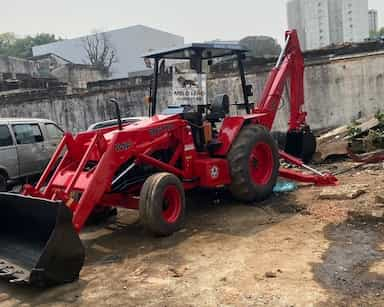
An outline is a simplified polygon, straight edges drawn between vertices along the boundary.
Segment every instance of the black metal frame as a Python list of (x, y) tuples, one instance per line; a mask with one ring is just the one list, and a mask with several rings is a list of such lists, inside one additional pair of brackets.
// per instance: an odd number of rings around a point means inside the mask
[[(226, 56), (235, 55), (237, 58), (238, 65), (244, 101), (244, 103), (247, 114), (251, 114), (251, 111), (247, 89), (247, 86), (243, 61), (244, 55), (246, 51), (240, 49), (236, 50), (228, 49), (228, 54), (224, 55)], [(155, 56), (148, 56), (154, 59), (154, 70), (152, 87), (151, 94), (151, 115), (154, 116), (157, 110), (157, 98), (159, 78), (159, 64), (161, 59), (166, 59), (170, 60), (175, 58), (166, 58), (165, 55), (169, 53), (164, 52), (158, 54)], [(199, 63), (199, 67), (202, 67), (202, 61), (217, 58), (224, 56), (219, 56), (204, 57), (200, 56)], [(201, 54), (204, 49), (203, 47), (196, 48), (192, 47), (184, 49), (186, 50), (190, 49), (194, 50), (194, 54)], [(184, 59), (191, 60), (192, 56)]]
[(153, 116), (156, 114), (157, 98), (158, 85), (159, 69), (159, 58), (155, 58), (154, 71), (154, 80), (152, 86), (152, 91), (151, 96), (152, 94), (151, 101), (151, 110), (152, 108), (151, 115)]
[(112, 102), (115, 106), (115, 110), (118, 124), (119, 130), (122, 130), (123, 128), (122, 120), (121, 117), (121, 113), (118, 101), (116, 99), (112, 98), (110, 100), (111, 104)]
[(247, 114), (250, 114), (251, 112), (250, 106), (249, 103), (249, 99), (247, 91), (247, 85), (246, 83), (245, 72), (242, 58), (243, 54), (242, 53), (238, 53), (237, 55), (239, 71), (240, 75), (244, 102)]

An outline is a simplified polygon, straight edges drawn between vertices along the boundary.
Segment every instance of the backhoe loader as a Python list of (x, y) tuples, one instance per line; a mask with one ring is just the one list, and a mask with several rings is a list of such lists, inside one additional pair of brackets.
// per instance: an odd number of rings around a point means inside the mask
[[(195, 44), (147, 54), (145, 58), (154, 61), (154, 76), (151, 103), (151, 117), (129, 125), (124, 125), (118, 112), (117, 126), (80, 133), (75, 136), (69, 133), (65, 135), (37, 184), (24, 186), (21, 195), (1, 193), (0, 198), (2, 221), (0, 225), (0, 275), (13, 283), (26, 283), (41, 287), (70, 282), (78, 279), (84, 260), (84, 250), (79, 234), (93, 211), (104, 207), (138, 209), (143, 226), (155, 235), (162, 236), (171, 235), (182, 227), (186, 214), (185, 191), (198, 188), (211, 189), (228, 189), (239, 202), (252, 203), (264, 200), (270, 196), (279, 176), (320, 185), (336, 185), (337, 179), (331, 175), (319, 173), (291, 155), (307, 158), (315, 151), (315, 138), (306, 122), (307, 114), (303, 111), (304, 101), (303, 81), (304, 63), (296, 31), (286, 31), (284, 47), (278, 60), (269, 77), (258, 104), (250, 102), (252, 87), (247, 84), (243, 63), (247, 52), (240, 45), (215, 43)], [(217, 58), (234, 59), (239, 69), (243, 102), (231, 102), (227, 94), (222, 94), (207, 102), (200, 86), (205, 65), (212, 65)], [(169, 106), (164, 112), (158, 112), (159, 65), (162, 60), (173, 60), (186, 61), (197, 74), (197, 80), (175, 78), (181, 88), (173, 94), (192, 104), (169, 101)], [(290, 83), (290, 115), (287, 152), (280, 151), (270, 132), (280, 105), (286, 81)], [(305, 168), (312, 174), (280, 168), (278, 161), (282, 158)], [(237, 109), (237, 115), (231, 115), (231, 109)]]

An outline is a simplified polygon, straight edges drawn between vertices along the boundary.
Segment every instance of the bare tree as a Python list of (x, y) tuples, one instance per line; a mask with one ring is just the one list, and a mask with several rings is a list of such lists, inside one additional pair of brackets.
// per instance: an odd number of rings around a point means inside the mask
[(117, 62), (117, 54), (116, 50), (111, 43), (106, 33), (95, 32), (95, 34), (88, 36), (83, 39), (84, 48), (86, 52), (88, 57), (87, 62), (101, 70), (105, 75), (110, 76), (111, 72), (111, 66)]

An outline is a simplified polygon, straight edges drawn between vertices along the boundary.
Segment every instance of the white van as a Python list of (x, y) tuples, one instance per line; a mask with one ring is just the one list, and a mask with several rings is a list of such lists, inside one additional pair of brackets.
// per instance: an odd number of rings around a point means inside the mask
[(62, 129), (53, 121), (42, 119), (0, 118), (0, 191), (5, 191), (9, 182), (23, 178), (40, 174), (48, 163), (57, 146), (62, 138), (64, 133)]

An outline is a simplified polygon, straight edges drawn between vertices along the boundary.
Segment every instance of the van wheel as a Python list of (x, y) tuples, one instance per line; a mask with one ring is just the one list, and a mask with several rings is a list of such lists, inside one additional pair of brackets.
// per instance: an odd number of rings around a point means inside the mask
[(6, 192), (7, 190), (7, 180), (6, 176), (3, 175), (5, 174), (0, 174), (0, 192)]

